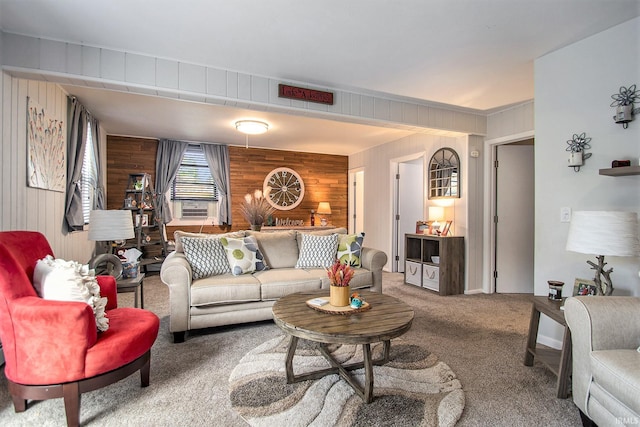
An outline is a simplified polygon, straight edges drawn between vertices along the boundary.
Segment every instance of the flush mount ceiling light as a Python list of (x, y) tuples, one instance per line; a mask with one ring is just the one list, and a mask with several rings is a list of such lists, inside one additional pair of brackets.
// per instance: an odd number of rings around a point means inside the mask
[(241, 132), (246, 134), (253, 135), (261, 134), (267, 132), (269, 126), (266, 122), (251, 120), (241, 120), (234, 123), (237, 130)]

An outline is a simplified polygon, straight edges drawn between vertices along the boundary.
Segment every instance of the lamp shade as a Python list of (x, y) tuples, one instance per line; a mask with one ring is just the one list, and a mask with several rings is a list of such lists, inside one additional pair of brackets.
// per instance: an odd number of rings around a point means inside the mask
[(135, 238), (132, 217), (130, 211), (126, 210), (92, 210), (90, 213), (90, 219), (88, 240), (97, 241), (117, 241)]
[(317, 213), (320, 215), (329, 215), (333, 212), (331, 210), (330, 203), (328, 202), (320, 202), (317, 209)]
[(578, 211), (573, 213), (570, 226), (565, 250), (587, 254), (609, 256), (638, 256), (640, 252), (640, 246), (638, 234), (638, 215), (634, 212), (600, 211)]
[(444, 207), (438, 206), (430, 206), (428, 209), (428, 219), (431, 221), (441, 221), (445, 219), (444, 212)]

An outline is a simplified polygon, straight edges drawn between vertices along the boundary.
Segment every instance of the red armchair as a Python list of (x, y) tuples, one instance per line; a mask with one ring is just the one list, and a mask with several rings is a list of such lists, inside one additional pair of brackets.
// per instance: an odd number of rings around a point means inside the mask
[(102, 297), (108, 297), (106, 314), (109, 319), (109, 330), (98, 333), (92, 308), (85, 303), (44, 300), (38, 296), (32, 284), (34, 270), (37, 260), (54, 254), (45, 237), (38, 232), (20, 231), (0, 232), (0, 339), (6, 363), (5, 373), (16, 412), (26, 411), (28, 399), (39, 400), (63, 397), (68, 426), (79, 426), (81, 393), (95, 390), (118, 381), (140, 370), (142, 388), (149, 385), (150, 367), (150, 350), (157, 337), (159, 326), (159, 317), (148, 311), (135, 308), (117, 308), (116, 280), (110, 276), (98, 276)]

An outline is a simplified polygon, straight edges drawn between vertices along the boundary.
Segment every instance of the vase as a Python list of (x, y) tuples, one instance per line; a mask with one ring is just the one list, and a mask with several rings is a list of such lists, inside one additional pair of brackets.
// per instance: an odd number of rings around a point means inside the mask
[(251, 224), (250, 226), (250, 230), (255, 231), (261, 231), (262, 224)]
[(330, 299), (329, 303), (335, 307), (342, 307), (350, 305), (350, 286), (330, 286)]

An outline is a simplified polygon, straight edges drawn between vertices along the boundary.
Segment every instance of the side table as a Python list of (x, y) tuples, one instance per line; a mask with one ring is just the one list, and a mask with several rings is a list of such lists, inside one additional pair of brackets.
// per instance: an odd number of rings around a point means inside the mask
[[(565, 321), (564, 312), (560, 307), (564, 304), (565, 298), (560, 301), (552, 301), (546, 296), (535, 296), (533, 300), (531, 317), (527, 344), (524, 361), (524, 366), (533, 366), (534, 358), (536, 358), (551, 370), (557, 377), (557, 397), (564, 399), (568, 397), (569, 381), (571, 373), (571, 336), (570, 331)], [(536, 348), (536, 343), (541, 312), (564, 327), (564, 332), (562, 349), (558, 350), (549, 348)]]
[(117, 285), (117, 293), (128, 292), (134, 292), (134, 307), (138, 308), (138, 289), (140, 289), (140, 308), (144, 308), (144, 301), (143, 280), (145, 276), (145, 273), (138, 273), (137, 277), (131, 278), (121, 278), (116, 281)]

